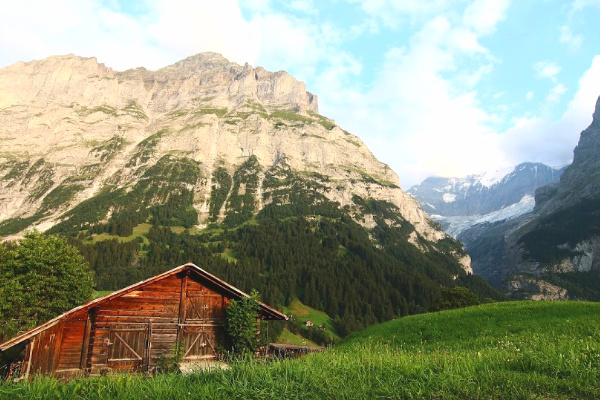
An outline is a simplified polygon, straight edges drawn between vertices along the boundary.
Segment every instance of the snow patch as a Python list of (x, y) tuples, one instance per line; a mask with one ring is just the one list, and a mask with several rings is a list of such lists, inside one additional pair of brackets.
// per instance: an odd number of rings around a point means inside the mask
[(514, 166), (512, 167), (508, 167), (500, 169), (494, 171), (490, 171), (485, 173), (480, 176), (479, 180), (482, 186), (488, 187), (488, 188), (502, 181), (509, 174), (514, 171)]
[(455, 201), (456, 199), (456, 195), (454, 194), (448, 193), (444, 193), (443, 196), (443, 201), (446, 203), (451, 203)]

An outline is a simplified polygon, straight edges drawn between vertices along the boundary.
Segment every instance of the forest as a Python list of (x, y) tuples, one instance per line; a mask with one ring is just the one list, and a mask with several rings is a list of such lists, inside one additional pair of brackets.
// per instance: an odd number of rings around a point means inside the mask
[[(482, 301), (487, 298), (501, 299), (502, 295), (479, 277), (466, 274), (453, 255), (465, 253), (460, 243), (450, 239), (432, 243), (416, 235), (419, 247), (409, 243), (408, 236), (417, 232), (392, 203), (354, 196), (352, 207), (341, 205), (323, 196), (329, 178), (320, 174), (295, 172), (282, 161), (265, 171), (261, 183), (258, 178), (261, 167), (252, 155), (231, 174), (221, 166), (214, 171), (208, 226), (202, 229), (197, 228), (198, 214), (193, 205), (193, 194), (189, 187), (202, 178), (199, 165), (190, 159), (165, 156), (154, 165), (146, 169), (131, 188), (108, 187), (65, 213), (61, 222), (47, 232), (62, 235), (79, 250), (94, 272), (96, 290), (116, 290), (190, 261), (247, 292), (257, 290), (268, 304), (280, 309), (296, 298), (308, 306), (326, 312), (333, 321), (338, 334), (342, 336), (376, 323), (429, 310), (445, 289), (460, 286), (468, 288)], [(368, 229), (358, 223), (367, 214), (377, 223), (373, 229)], [(259, 182), (261, 186), (264, 206), (259, 212), (255, 203)]]

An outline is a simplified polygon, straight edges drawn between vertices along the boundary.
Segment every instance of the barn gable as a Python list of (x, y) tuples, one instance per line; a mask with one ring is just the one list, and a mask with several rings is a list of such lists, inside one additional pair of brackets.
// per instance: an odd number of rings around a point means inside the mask
[[(83, 373), (97, 375), (113, 371), (126, 372), (143, 372), (153, 370), (161, 356), (171, 353), (176, 343), (180, 345), (184, 362), (190, 362), (215, 359), (217, 346), (223, 346), (225, 308), (231, 301), (250, 296), (192, 264), (186, 264), (73, 309), (0, 345), (0, 351), (5, 351), (20, 343), (26, 343), (21, 372), (26, 376), (37, 374), (59, 376), (70, 376)], [(262, 319), (288, 319), (285, 315), (260, 302), (259, 312)]]

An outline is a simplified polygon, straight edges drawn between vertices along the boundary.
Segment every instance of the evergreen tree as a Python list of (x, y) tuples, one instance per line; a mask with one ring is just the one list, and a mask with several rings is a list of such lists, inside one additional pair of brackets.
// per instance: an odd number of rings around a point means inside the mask
[(37, 232), (31, 232), (18, 242), (10, 244), (0, 244), (0, 322), (0, 340), (4, 340), (19, 332), (30, 328), (54, 317), (90, 299), (93, 291), (93, 274), (89, 269), (88, 264), (78, 251), (61, 237), (44, 235)]

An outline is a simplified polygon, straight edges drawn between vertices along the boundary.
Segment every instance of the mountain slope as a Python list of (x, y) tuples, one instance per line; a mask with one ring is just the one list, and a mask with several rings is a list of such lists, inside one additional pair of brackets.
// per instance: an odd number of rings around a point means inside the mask
[(468, 275), (470, 261), (460, 244), (435, 227), (413, 198), (400, 190), (398, 177), (387, 165), (380, 163), (357, 137), (339, 128), (332, 120), (318, 114), (317, 98), (301, 83), (284, 72), (271, 73), (263, 69), (237, 65), (214, 53), (202, 53), (154, 72), (140, 68), (119, 73), (92, 60), (68, 55), (19, 64), (0, 70), (0, 124), (3, 128), (0, 144), (0, 198), (5, 206), (0, 212), (0, 235), (15, 235), (32, 227), (66, 235), (85, 255), (96, 272), (98, 289), (113, 289), (188, 261), (196, 261), (244, 290), (258, 288), (270, 304), (288, 304), (295, 296), (308, 305), (328, 312), (342, 331), (352, 331), (371, 323), (428, 308), (443, 286), (466, 285), (484, 297), (498, 295), (483, 281)]

